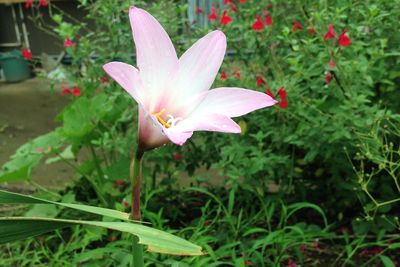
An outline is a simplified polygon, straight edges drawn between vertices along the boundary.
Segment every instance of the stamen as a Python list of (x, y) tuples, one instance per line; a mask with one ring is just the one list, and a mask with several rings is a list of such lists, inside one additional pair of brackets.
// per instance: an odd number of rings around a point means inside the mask
[(162, 110), (157, 113), (152, 113), (152, 115), (154, 115), (157, 119), (164, 127), (169, 128), (171, 127), (171, 123), (170, 125), (169, 123), (164, 121), (161, 117), (161, 115), (165, 113), (165, 108), (162, 109)]
[(170, 126), (175, 126), (175, 124), (179, 121), (183, 119), (180, 117), (175, 118), (170, 114), (168, 114), (167, 117), (169, 117), (169, 120), (166, 122), (172, 125)]

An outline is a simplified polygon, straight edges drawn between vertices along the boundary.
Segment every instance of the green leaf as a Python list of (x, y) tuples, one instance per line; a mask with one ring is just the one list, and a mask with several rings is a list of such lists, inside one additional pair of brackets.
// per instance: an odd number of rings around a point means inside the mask
[(300, 203), (295, 203), (290, 205), (287, 207), (288, 213), (286, 219), (287, 220), (294, 214), (298, 211), (302, 209), (307, 208), (313, 209), (320, 214), (323, 220), (326, 227), (328, 226), (328, 222), (324, 212), (323, 211), (320, 207), (314, 204), (305, 202), (298, 202)]
[(4, 164), (0, 171), (0, 182), (13, 181), (25, 180), (29, 179), (32, 170), (40, 161), (43, 156), (53, 148), (59, 145), (62, 141), (61, 137), (55, 132), (51, 132), (44, 135), (40, 136), (29, 142), (23, 145), (11, 156), (11, 160)]
[(59, 219), (27, 217), (5, 217), (0, 219), (0, 244), (36, 236), (50, 231), (76, 225), (85, 225), (101, 227), (113, 230), (129, 233), (138, 237), (140, 244), (147, 246), (147, 251), (176, 255), (185, 255), (190, 256), (203, 255), (200, 247), (172, 234), (135, 223), (121, 222), (84, 221), (76, 220)]
[(379, 258), (380, 258), (382, 262), (385, 267), (395, 267), (395, 265), (392, 260), (388, 257), (384, 255), (380, 255)]
[(113, 218), (125, 220), (129, 220), (129, 213), (122, 212), (115, 210), (92, 206), (80, 204), (64, 203), (51, 201), (38, 198), (21, 194), (0, 190), (0, 204), (24, 203), (25, 204), (53, 204), (65, 207), (83, 211)]

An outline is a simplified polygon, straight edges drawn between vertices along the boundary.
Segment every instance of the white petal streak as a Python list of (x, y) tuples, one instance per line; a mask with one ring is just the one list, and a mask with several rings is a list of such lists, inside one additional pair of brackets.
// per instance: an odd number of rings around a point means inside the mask
[(266, 94), (256, 91), (239, 88), (217, 88), (207, 92), (203, 100), (190, 116), (198, 117), (208, 114), (221, 114), (230, 117), (235, 117), (244, 115), (255, 110), (274, 105), (278, 102)]
[(141, 104), (145, 101), (144, 96), (144, 91), (143, 86), (141, 82), (138, 70), (134, 67), (128, 64), (121, 62), (111, 62), (104, 65), (103, 68), (108, 75), (110, 76), (122, 87), (140, 104)]
[(133, 36), (136, 48), (137, 63), (143, 83), (146, 89), (150, 90), (148, 94), (156, 96), (163, 92), (165, 82), (168, 81), (170, 74), (176, 71), (178, 67), (178, 60), (176, 52), (170, 39), (166, 32), (156, 19), (144, 10), (134, 7), (130, 7), (129, 14)]
[(191, 137), (194, 131), (209, 131), (229, 133), (240, 133), (241, 131), (240, 126), (236, 124), (233, 120), (226, 116), (218, 114), (210, 114), (200, 117), (190, 117), (180, 122), (175, 126), (164, 130), (165, 133), (172, 142), (179, 145), (183, 145), (187, 139)]
[(222, 63), (226, 49), (226, 38), (223, 32), (217, 30), (208, 34), (199, 40), (183, 54), (179, 60), (179, 74), (176, 86), (180, 94), (184, 97), (192, 96), (204, 91), (209, 90), (215, 78)]

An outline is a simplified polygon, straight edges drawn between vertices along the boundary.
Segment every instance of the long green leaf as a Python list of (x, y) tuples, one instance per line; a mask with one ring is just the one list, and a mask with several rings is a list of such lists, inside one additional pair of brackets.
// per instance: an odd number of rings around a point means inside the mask
[(79, 204), (63, 203), (51, 201), (34, 197), (16, 193), (0, 190), (0, 204), (24, 203), (25, 204), (53, 204), (74, 209), (109, 217), (125, 220), (129, 220), (129, 213), (122, 212), (115, 210), (97, 207), (87, 205)]
[(5, 243), (39, 235), (51, 231), (69, 226), (80, 225), (90, 225), (129, 233), (139, 237), (139, 243), (147, 246), (147, 251), (176, 255), (183, 255), (192, 256), (203, 255), (200, 247), (189, 242), (181, 238), (165, 232), (135, 223), (121, 222), (84, 221), (76, 220), (41, 218), (29, 217), (5, 217), (0, 219), (0, 243)]

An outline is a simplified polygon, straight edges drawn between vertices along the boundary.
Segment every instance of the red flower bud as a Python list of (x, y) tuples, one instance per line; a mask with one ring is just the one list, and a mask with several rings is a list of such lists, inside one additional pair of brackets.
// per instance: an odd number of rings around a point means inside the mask
[(210, 21), (215, 20), (218, 18), (217, 12), (215, 7), (213, 5), (211, 12), (212, 13), (208, 16), (208, 20)]
[(335, 33), (333, 24), (329, 24), (328, 26), (328, 30), (324, 36), (324, 38), (325, 40), (334, 38), (336, 35), (336, 33)]
[(228, 12), (225, 10), (224, 9), (220, 22), (222, 23), (220, 24), (226, 25), (230, 23), (230, 21), (231, 23), (233, 19), (225, 14)]
[(347, 35), (347, 31), (348, 32), (345, 28), (345, 30), (343, 30), (338, 39), (338, 42), (340, 46), (346, 47), (350, 45), (351, 44), (351, 40), (350, 39)]
[(297, 30), (302, 30), (303, 28), (301, 24), (295, 19), (293, 19), (293, 26), (291, 30), (293, 32), (295, 32)]

